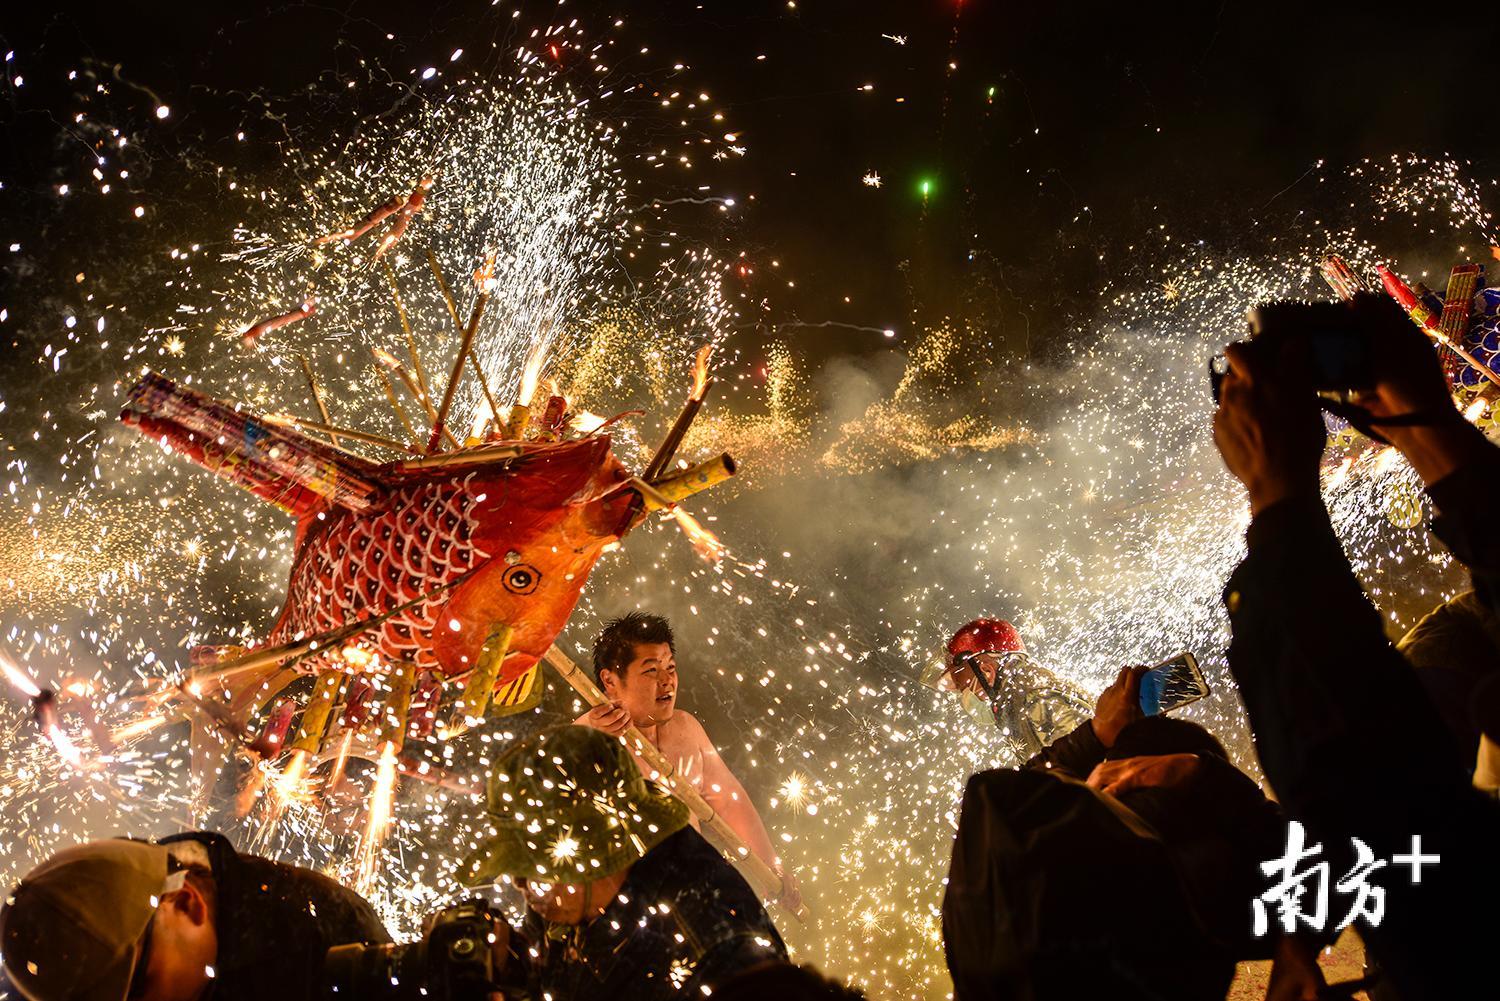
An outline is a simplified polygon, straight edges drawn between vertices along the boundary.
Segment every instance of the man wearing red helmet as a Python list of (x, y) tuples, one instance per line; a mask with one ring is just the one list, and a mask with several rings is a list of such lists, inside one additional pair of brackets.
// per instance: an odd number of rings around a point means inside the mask
[(979, 618), (961, 627), (947, 643), (941, 687), (958, 692), (964, 705), (973, 715), (991, 718), (1018, 760), (1025, 761), (1043, 753), (1059, 736), (1086, 725), (1095, 708), (1077, 687), (1030, 659), (1019, 632), (1008, 620)]

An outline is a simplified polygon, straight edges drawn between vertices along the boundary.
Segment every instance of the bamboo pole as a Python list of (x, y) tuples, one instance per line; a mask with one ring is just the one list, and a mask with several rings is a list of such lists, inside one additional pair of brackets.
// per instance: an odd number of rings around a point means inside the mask
[(446, 733), (450, 737), (465, 731), (472, 723), (483, 720), (497, 679), (510, 646), (514, 628), (508, 624), (494, 623), (483, 645), (474, 668), (470, 673), (460, 697), (454, 708)]
[(396, 414), (411, 436), (411, 440), (418, 449), (421, 444), (420, 436), (397, 398), (393, 385), (381, 365), (377, 362), (374, 369), (379, 379), (386, 397), (393, 408)]
[[(462, 331), (462, 326), (458, 315), (456, 303), (436, 254), (429, 245), (427, 249), (427, 257), (452, 321), (455, 331)], [(468, 357), (491, 413), (492, 422), (498, 425), (501, 419), (499, 409), (477, 355), (471, 352)]]
[[(201, 685), (223, 681), (238, 675), (276, 665), (290, 668), (292, 664), (282, 664), (283, 661), (299, 659), (319, 649), (327, 648), (382, 624), (419, 604), (457, 587), (472, 577), (481, 567), (475, 567), (449, 582), (384, 612), (341, 625), (313, 636), (272, 647), (251, 651), (239, 657), (223, 662), (206, 671), (193, 675), (190, 680)], [(159, 700), (161, 696), (150, 696), (153, 701)], [(173, 694), (168, 690), (167, 698)]]
[(463, 333), (458, 355), (444, 391), (443, 397), (435, 419), (426, 450), (429, 454), (435, 451), (443, 433), (446, 429), (446, 422), (457, 387), (461, 380), (464, 362), (469, 355), (472, 343), (489, 297), (487, 293), (481, 292), (478, 296), (467, 327)]
[(429, 264), (446, 305), (455, 330), (460, 331), (462, 327), (457, 311), (456, 301), (448, 285), (443, 271), (435, 253), (429, 245), (426, 252)]
[[(680, 777), (674, 764), (633, 725), (622, 734), (622, 741), (658, 774), (654, 777), (686, 805), (703, 826), (728, 848), (727, 854), (758, 895), (768, 899), (779, 899), (783, 892), (783, 880), (768, 864), (753, 853), (739, 836), (690, 783)], [(544, 655), (544, 660), (592, 706), (599, 706), (609, 701), (590, 676), (585, 673), (557, 646), (553, 644)], [(805, 906), (793, 913), (800, 920), (805, 920), (807, 913)]]
[(691, 425), (701, 409), (708, 390), (713, 386), (713, 380), (708, 380), (704, 385), (702, 395), (690, 396), (666, 437), (653, 456), (642, 475), (649, 482), (660, 477), (672, 459)]
[[(380, 349), (371, 349), (378, 363), (394, 371), (419, 405), (421, 405), (428, 416), (429, 421), (436, 422), (437, 411), (422, 388), (413, 378), (411, 374), (396, 357)], [(450, 431), (445, 430), (444, 435), (454, 447), (461, 447)]]
[(331, 430), (332, 422), (329, 410), (324, 400), (316, 378), (311, 366), (305, 354), (298, 353), (298, 358), (316, 406), (321, 416), (324, 427), (320, 429), (326, 433), (335, 447), (341, 447), (339, 435)]
[(400, 295), (398, 283), (390, 262), (386, 260), (384, 265), (412, 362), (417, 383), (421, 387), (423, 398), (426, 399), (430, 397), (426, 375), (417, 348), (411, 326)]
[(398, 451), (407, 454), (420, 454), (417, 449), (382, 436), (356, 430), (332, 426), (322, 423), (305, 420), (294, 415), (265, 415), (267, 421), (274, 424), (284, 424), (303, 429), (327, 433), (332, 437), (337, 436)]
[(403, 472), (416, 470), (480, 464), (517, 458), (523, 454), (523, 448), (514, 443), (504, 443), (485, 446), (478, 446), (454, 452), (439, 453), (399, 462), (398, 467)]

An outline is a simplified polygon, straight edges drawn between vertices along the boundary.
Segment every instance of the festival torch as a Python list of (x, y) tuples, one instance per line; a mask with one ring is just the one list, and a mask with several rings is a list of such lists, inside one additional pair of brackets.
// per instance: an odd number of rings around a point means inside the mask
[(649, 483), (655, 481), (667, 467), (701, 408), (707, 392), (714, 382), (708, 377), (708, 368), (713, 349), (712, 344), (701, 347), (695, 361), (693, 386), (689, 398), (669, 432), (647, 466), (641, 478)]
[(52, 744), (65, 763), (74, 768), (83, 768), (84, 764), (81, 752), (62, 727), (55, 691), (42, 688), (28, 675), (9, 660), (4, 654), (0, 654), (0, 669), (13, 686), (30, 699), (34, 718), (40, 731)]
[(522, 439), (530, 421), (530, 405), (540, 382), (540, 376), (546, 360), (545, 342), (536, 344), (528, 354), (523, 370), (516, 403), (512, 406), (503, 431), (503, 439), (517, 441)]

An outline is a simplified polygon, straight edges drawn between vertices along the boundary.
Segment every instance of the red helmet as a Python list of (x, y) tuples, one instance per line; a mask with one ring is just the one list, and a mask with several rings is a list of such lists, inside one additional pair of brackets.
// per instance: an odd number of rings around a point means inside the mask
[(981, 618), (968, 623), (957, 631), (947, 644), (947, 651), (950, 664), (962, 656), (986, 653), (1026, 653), (1025, 646), (1018, 631), (1010, 622), (998, 619)]

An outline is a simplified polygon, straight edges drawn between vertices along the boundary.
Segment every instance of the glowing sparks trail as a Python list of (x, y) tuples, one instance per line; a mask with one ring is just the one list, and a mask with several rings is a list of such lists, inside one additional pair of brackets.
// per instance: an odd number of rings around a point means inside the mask
[[(286, 169), (264, 178), (226, 164), (195, 165), (226, 207), (184, 233), (159, 231), (162, 251), (113, 281), (89, 277), (52, 329), (36, 334), (40, 401), (2, 400), (17, 427), (0, 496), (0, 636), (21, 663), (0, 655), (0, 668), (19, 697), (0, 704), (0, 832), (7, 877), (78, 835), (171, 829), (189, 817), (186, 724), (199, 709), (170, 704), (193, 647), (210, 642), (253, 648), (284, 587), (297, 539), (287, 520), (146, 448), (129, 451), (109, 423), (118, 392), (146, 367), (180, 367), (263, 412), (311, 413), (296, 355), (314, 359), (339, 423), (369, 432), (350, 449), (423, 448), (461, 358), (462, 317), (478, 316), (470, 360), (487, 378), (457, 384), (442, 425), (483, 434), (497, 415), (489, 395), (528, 410), (512, 437), (555, 430), (529, 413), (545, 376), (556, 380), (575, 434), (635, 408), (666, 424), (681, 406), (685, 363), (698, 350), (689, 400), (716, 399), (674, 448), (688, 464), (731, 450), (744, 465), (725, 546), (687, 511), (664, 505), (703, 563), (665, 531), (614, 554), (599, 571), (564, 640), (585, 646), (602, 619), (634, 607), (669, 611), (680, 629), (685, 697), (729, 736), (722, 752), (745, 778), (819, 919), (787, 933), (798, 957), (865, 984), (872, 998), (945, 997), (938, 905), (958, 795), (969, 772), (1002, 762), (1000, 749), (951, 699), (914, 680), (954, 618), (1008, 613), (1048, 667), (1096, 689), (1118, 665), (1194, 648), (1218, 691), (1193, 711), (1243, 754), (1242, 721), (1220, 659), (1226, 633), (1217, 593), (1239, 553), (1247, 512), (1211, 449), (1201, 364), (1256, 298), (1325, 295), (1317, 276), (1330, 249), (1366, 278), (1409, 248), (1377, 244), (1359, 220), (1404, 221), (1480, 250), (1498, 243), (1480, 181), (1452, 161), (1403, 157), (1324, 174), (1353, 188), (1350, 225), (1310, 230), (1301, 220), (1263, 255), (1225, 255), (1165, 230), (1134, 250), (1139, 269), (1100, 294), (1098, 316), (1067, 363), (1045, 368), (1001, 354), (985, 332), (956, 323), (911, 332), (900, 377), (828, 403), (796, 340), (768, 342), (732, 334), (758, 262), (682, 245), (649, 247), (669, 226), (635, 224), (627, 205), (728, 208), (729, 198), (638, 197), (620, 164), (674, 164), (742, 152), (705, 103), (691, 128), (634, 116), (628, 144), (590, 81), (559, 76), (546, 46), (598, 56), (582, 25), (544, 25), (504, 80), (454, 70), (411, 103), (408, 83), (382, 91), (375, 73), (353, 81), (363, 103), (409, 109), (379, 122), (349, 112), (350, 129), (295, 132)], [(445, 742), (440, 731), (371, 739), (361, 722), (386, 711), (379, 686), (350, 683), (340, 692), (325, 751), (276, 750), (271, 761), (230, 740), (223, 787), (250, 771), (262, 777), (238, 818), (219, 788), (200, 817), (281, 856), (355, 875), (398, 931), (453, 893), (455, 860), (478, 837), (472, 796), (489, 761), (520, 732), (578, 711), (557, 688), (542, 692), (538, 714), (495, 720)], [(1383, 612), (1404, 623), (1461, 583), (1421, 528), (1421, 491), (1399, 457), (1341, 434), (1322, 479), (1334, 520)], [(204, 708), (227, 710), (229, 682), (249, 678), (263, 729), (277, 703), (256, 671), (219, 679), (208, 667), (195, 676)], [(625, 417), (609, 430), (642, 469), (663, 427)], [(39, 736), (32, 702), (64, 668), (98, 685), (61, 688)], [(1488, 426), (1486, 401), (1475, 395), (1465, 416)], [(315, 679), (301, 678), (285, 691), (304, 705)], [(885, 196), (871, 168), (857, 197)], [(578, 849), (565, 835), (552, 845), (561, 858)]]

